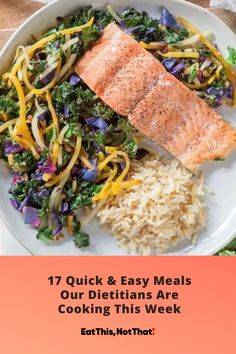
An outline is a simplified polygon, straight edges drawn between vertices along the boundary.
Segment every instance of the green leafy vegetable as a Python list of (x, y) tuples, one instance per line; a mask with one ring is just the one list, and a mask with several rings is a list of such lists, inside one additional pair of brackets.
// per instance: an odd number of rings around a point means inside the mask
[(15, 165), (19, 166), (20, 167), (29, 167), (32, 169), (35, 167), (36, 163), (36, 161), (31, 151), (27, 150), (24, 151), (16, 154), (15, 153), (13, 157)]
[(197, 71), (198, 72), (196, 67), (194, 66), (193, 65), (189, 74), (188, 79), (189, 84), (191, 84), (193, 82), (197, 75)]
[(44, 228), (40, 228), (38, 231), (36, 238), (40, 240), (45, 242), (46, 241), (55, 241), (55, 239), (53, 235), (53, 230), (51, 228), (47, 227), (42, 227)]
[(5, 113), (10, 114), (15, 117), (19, 116), (19, 107), (16, 101), (15, 101), (4, 96), (0, 96), (0, 112), (4, 112)]

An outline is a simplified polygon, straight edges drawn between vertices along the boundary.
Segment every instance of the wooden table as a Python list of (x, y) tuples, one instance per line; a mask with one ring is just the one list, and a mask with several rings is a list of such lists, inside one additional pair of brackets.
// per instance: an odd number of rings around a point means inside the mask
[[(0, 0), (0, 49), (7, 40), (14, 32), (19, 25), (28, 17), (33, 13), (44, 5), (38, 1), (30, 0)], [(236, 32), (236, 14), (232, 12), (226, 10), (214, 8), (209, 9), (221, 18)], [(198, 4), (203, 7), (208, 8), (209, 6), (209, 0), (196, 0), (191, 2)]]

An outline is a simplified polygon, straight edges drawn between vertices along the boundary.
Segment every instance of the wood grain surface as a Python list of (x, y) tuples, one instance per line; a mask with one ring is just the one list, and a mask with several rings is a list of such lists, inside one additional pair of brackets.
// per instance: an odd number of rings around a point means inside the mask
[[(0, 48), (4, 45), (7, 40), (14, 32), (19, 26), (22, 22), (37, 10), (44, 5), (38, 1), (30, 0), (0, 0)], [(195, 0), (190, 2), (192, 2), (197, 4), (203, 7), (207, 8), (214, 13), (224, 21), (236, 32), (236, 14), (230, 11), (214, 8), (209, 8), (209, 0)]]

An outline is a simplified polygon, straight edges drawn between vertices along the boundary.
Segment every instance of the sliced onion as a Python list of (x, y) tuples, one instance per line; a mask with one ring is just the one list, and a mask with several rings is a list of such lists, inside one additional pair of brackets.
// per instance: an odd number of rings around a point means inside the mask
[(80, 38), (76, 37), (74, 38), (73, 38), (66, 42), (62, 47), (62, 49), (64, 52), (69, 48), (75, 44), (80, 40), (78, 39)]
[(32, 132), (36, 143), (42, 150), (46, 149), (46, 147), (42, 139), (41, 140), (41, 136), (39, 132), (38, 123), (38, 116), (36, 113), (33, 117), (32, 122), (32, 126), (31, 124), (32, 130)]
[(200, 68), (201, 71), (204, 71), (206, 68), (210, 66), (212, 62), (208, 59), (206, 59), (202, 64)]
[(72, 54), (66, 64), (62, 67), (58, 77), (58, 81), (62, 79), (63, 77), (67, 72), (73, 65), (76, 60), (77, 56), (77, 54)]

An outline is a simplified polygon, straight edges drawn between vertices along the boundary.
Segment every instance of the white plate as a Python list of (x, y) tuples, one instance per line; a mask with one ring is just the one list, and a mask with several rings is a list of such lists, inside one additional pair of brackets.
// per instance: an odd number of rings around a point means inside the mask
[[(193, 246), (188, 243), (178, 246), (166, 254), (183, 255), (212, 255), (231, 241), (236, 232), (236, 151), (224, 162), (211, 162), (202, 167), (205, 172), (207, 185), (214, 194), (209, 194), (206, 199), (208, 212), (207, 230), (201, 234), (197, 245)], [(103, 232), (95, 220), (85, 229), (91, 236), (92, 246), (83, 251), (76, 249), (71, 239), (64, 241), (59, 244), (48, 245), (36, 240), (35, 231), (24, 225), (21, 215), (10, 206), (8, 192), (11, 176), (1, 161), (0, 170), (0, 215), (13, 235), (27, 250), (36, 255), (125, 255), (124, 251), (117, 246), (115, 240), (109, 235)], [(188, 2), (173, 0), (144, 0), (140, 1), (130, 0), (120, 0), (118, 7), (115, 0), (108, 1), (117, 11), (127, 6), (132, 6), (139, 10), (145, 10), (154, 17), (159, 17), (160, 7), (165, 6), (176, 15), (180, 15), (186, 18), (203, 31), (212, 31), (215, 35), (217, 44), (222, 52), (226, 54), (228, 45), (235, 46), (236, 36), (222, 21), (208, 11)], [(0, 55), (1, 71), (5, 71), (11, 62), (16, 46), (27, 43), (31, 35), (40, 33), (55, 23), (55, 17), (68, 15), (75, 12), (78, 7), (90, 4), (99, 7), (107, 3), (103, 1), (75, 0), (59, 0), (40, 10), (23, 24), (5, 46)], [(236, 124), (236, 112), (223, 108), (220, 112), (235, 126)]]

